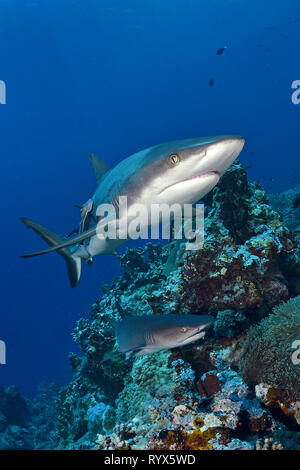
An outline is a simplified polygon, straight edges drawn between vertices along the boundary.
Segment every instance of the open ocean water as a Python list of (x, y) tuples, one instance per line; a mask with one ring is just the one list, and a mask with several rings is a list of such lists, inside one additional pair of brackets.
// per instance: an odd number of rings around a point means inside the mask
[[(138, 255), (131, 254), (122, 260), (115, 256), (106, 254), (96, 257), (91, 267), (83, 262), (81, 278), (76, 288), (70, 289), (64, 262), (54, 253), (28, 260), (20, 259), (20, 255), (48, 248), (33, 231), (25, 229), (19, 217), (27, 217), (65, 236), (79, 224), (80, 212), (74, 205), (82, 204), (91, 197), (97, 185), (89, 163), (89, 153), (97, 154), (110, 168), (137, 151), (165, 142), (201, 136), (239, 135), (247, 139), (238, 161), (246, 171), (249, 182), (257, 181), (266, 193), (274, 195), (269, 204), (285, 219), (281, 224), (293, 232), (293, 242), (287, 243), (273, 216), (264, 214), (259, 223), (249, 216), (249, 227), (267, 227), (275, 246), (267, 253), (274, 264), (262, 279), (277, 271), (256, 305), (247, 289), (240, 303), (228, 302), (230, 310), (246, 317), (245, 323), (235, 316), (231, 318), (233, 331), (217, 329), (207, 338), (219, 338), (223, 346), (228, 338), (238, 338), (272, 312), (273, 307), (300, 295), (299, 214), (300, 185), (299, 146), (300, 103), (300, 0), (1, 0), (0, 11), (1, 235), (0, 358), (0, 449), (28, 448), (106, 448), (104, 436), (111, 438), (115, 424), (144, 423), (149, 419), (126, 405), (132, 390), (126, 389), (128, 377), (135, 384), (134, 361), (151, 360), (155, 363), (143, 363), (142, 369), (153, 368), (154, 374), (167, 368), (164, 356), (147, 356), (115, 364), (110, 373), (99, 365), (103, 355), (112, 352), (99, 346), (101, 338), (97, 336), (97, 324), (88, 324), (91, 312), (95, 323), (103, 315), (117, 315), (113, 298), (120, 297), (131, 314), (150, 313), (145, 307), (146, 298), (154, 313), (160, 313), (162, 307), (157, 298), (163, 299), (165, 313), (212, 314), (214, 318), (228, 308), (211, 301), (207, 306), (199, 300), (192, 306), (185, 299), (183, 289), (189, 289), (191, 300), (199, 291), (181, 284), (180, 301), (164, 294), (168, 280), (179, 289), (178, 279), (166, 277), (157, 282), (158, 257), (162, 267), (167, 259), (158, 250), (153, 258), (148, 254), (147, 269)], [(240, 447), (255, 448), (257, 441), (272, 438), (285, 448), (295, 449), (300, 447), (300, 365), (286, 388), (297, 390), (269, 408), (259, 431), (231, 430)], [(151, 424), (142, 442), (132, 436), (110, 444), (112, 448), (174, 448), (179, 444), (161, 436), (150, 441)], [(219, 188), (232, 199), (232, 214), (243, 203), (250, 215), (250, 202), (262, 203), (250, 193), (237, 191), (239, 177), (232, 176), (232, 182)], [(75, 382), (86, 392), (76, 398), (70, 391), (62, 392), (57, 412), (51, 414), (47, 401), (53, 407), (59, 390)], [(199, 392), (202, 375), (211, 369), (193, 365), (191, 382)], [(282, 418), (273, 411), (280, 401), (299, 405)], [(212, 432), (203, 448), (236, 447), (229, 439), (211, 445), (210, 439), (218, 439)], [(136, 240), (121, 246), (117, 252), (125, 255), (127, 248), (145, 248), (145, 241)], [(69, 352), (86, 358), (80, 367), (70, 367)], [(45, 432), (24, 437), (28, 427), (45, 428)], [(222, 293), (229, 296), (237, 281), (234, 276)], [(234, 380), (241, 380), (239, 364), (228, 364), (235, 374)], [(183, 396), (170, 404), (170, 409), (188, 404)], [(255, 234), (235, 239), (236, 250)], [(200, 443), (192, 443), (184, 440), (185, 449), (200, 450)], [(208, 281), (199, 287), (209, 299), (211, 286)], [(198, 413), (207, 413), (209, 405), (200, 399)], [(154, 406), (150, 399), (139, 395), (137, 399), (147, 407)], [(218, 370), (221, 392), (225, 386), (224, 371)], [(157, 385), (146, 382), (153, 401)], [(159, 384), (171, 382), (168, 369)], [(72, 333), (80, 317), (82, 333)], [(259, 241), (250, 254), (259, 257)], [(294, 314), (299, 322), (295, 337), (300, 337), (299, 311)], [(271, 430), (271, 419), (277, 423), (278, 434)], [(204, 392), (207, 400), (214, 400), (214, 394)], [(111, 331), (107, 344), (113, 349)], [(191, 390), (188, 401), (197, 399)], [(140, 274), (141, 284), (133, 284)], [(50, 432), (45, 421), (52, 422)], [(194, 364), (190, 357), (182, 360)], [(259, 377), (258, 385), (266, 380)]]

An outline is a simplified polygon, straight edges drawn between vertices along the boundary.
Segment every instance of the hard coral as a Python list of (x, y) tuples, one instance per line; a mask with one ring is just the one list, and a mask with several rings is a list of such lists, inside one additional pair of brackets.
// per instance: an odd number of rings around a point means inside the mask
[[(261, 406), (259, 397), (255, 396), (237, 372), (243, 337), (248, 326), (270, 312), (271, 308), (296, 294), (295, 282), (300, 264), (296, 254), (297, 242), (278, 214), (269, 206), (263, 190), (257, 183), (248, 183), (245, 170), (236, 163), (226, 172), (217, 186), (205, 199), (207, 210), (204, 246), (199, 250), (187, 252), (184, 241), (173, 241), (166, 245), (148, 243), (145, 248), (127, 250), (120, 258), (123, 274), (115, 278), (111, 286), (103, 286), (103, 296), (94, 302), (90, 321), (81, 320), (74, 332), (74, 338), (84, 353), (83, 359), (72, 354), (71, 360), (74, 376), (72, 383), (62, 392), (59, 403), (61, 448), (139, 449), (168, 448), (195, 448), (230, 449), (253, 448), (259, 434), (268, 437), (277, 424), (269, 411)], [(120, 355), (102, 364), (101, 359), (115, 350), (114, 331), (108, 319), (117, 320), (116, 297), (128, 314), (135, 315), (183, 313), (208, 313), (217, 317), (215, 325), (200, 343), (127, 361)], [(107, 425), (103, 415), (101, 434), (91, 436), (88, 432), (89, 410), (103, 402), (109, 412)]]
[(248, 183), (245, 171), (239, 164), (235, 164), (227, 171), (218, 185), (204, 200), (210, 207), (205, 223), (205, 233), (204, 246), (200, 249), (193, 251), (182, 250), (182, 244), (178, 245), (178, 256), (174, 257), (174, 250), (177, 245), (172, 245), (170, 257), (177, 260), (177, 268), (170, 273), (166, 282), (157, 293), (153, 292), (149, 300), (154, 312), (168, 309), (192, 312), (214, 312), (230, 310), (251, 315), (261, 309), (265, 309), (288, 299), (294, 288), (294, 275), (289, 267), (299, 265), (296, 256), (297, 243), (291, 232), (284, 225), (280, 216), (268, 205), (266, 196), (262, 188), (256, 183)]
[(259, 324), (253, 327), (248, 331), (247, 338), (244, 344), (240, 362), (240, 367), (241, 373), (247, 383), (252, 385), (262, 383), (284, 390), (293, 398), (300, 398), (300, 365), (293, 363), (292, 356), (295, 351), (293, 347), (295, 341), (300, 339), (300, 295), (274, 308), (273, 313)]

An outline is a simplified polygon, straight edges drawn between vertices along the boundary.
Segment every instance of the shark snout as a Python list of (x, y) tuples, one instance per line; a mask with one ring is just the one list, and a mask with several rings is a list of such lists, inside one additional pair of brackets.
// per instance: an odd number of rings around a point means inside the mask
[(191, 338), (200, 334), (200, 333), (204, 334), (205, 330), (214, 322), (214, 317), (213, 317), (209, 315), (203, 315), (203, 318), (201, 322), (198, 326), (196, 326), (194, 331), (187, 337), (190, 338)]
[(242, 150), (245, 144), (245, 139), (242, 137), (237, 136), (237, 137), (230, 138), (226, 139), (223, 143), (224, 148), (229, 154), (231, 153), (234, 158), (237, 158), (240, 153)]
[(211, 166), (211, 170), (217, 172), (221, 176), (236, 159), (239, 155), (243, 148), (245, 143), (245, 138), (238, 136), (229, 136), (221, 138), (209, 146), (207, 153)]

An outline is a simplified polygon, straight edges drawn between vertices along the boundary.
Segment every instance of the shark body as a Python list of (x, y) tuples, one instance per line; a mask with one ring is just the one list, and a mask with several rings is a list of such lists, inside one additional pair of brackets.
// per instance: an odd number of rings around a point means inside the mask
[[(224, 135), (211, 137), (186, 139), (161, 144), (138, 152), (126, 158), (110, 170), (99, 158), (92, 154), (90, 158), (97, 184), (96, 190), (91, 198), (81, 208), (81, 222), (76, 236), (70, 239), (63, 237), (43, 226), (26, 218), (21, 218), (22, 222), (37, 233), (50, 245), (48, 249), (21, 256), (25, 258), (40, 255), (55, 251), (63, 257), (67, 263), (69, 278), (71, 287), (75, 287), (80, 278), (81, 270), (81, 258), (91, 263), (94, 256), (101, 254), (113, 254), (118, 246), (126, 241), (120, 229), (118, 235), (115, 239), (107, 238), (101, 239), (97, 233), (97, 224), (101, 223), (101, 219), (98, 215), (98, 208), (104, 204), (111, 204), (116, 210), (110, 222), (118, 227), (123, 227), (136, 215), (136, 204), (141, 204), (149, 210), (152, 204), (182, 205), (195, 203), (205, 196), (218, 182), (220, 178), (226, 170), (240, 154), (245, 142), (244, 138), (238, 136)], [(127, 196), (127, 205), (126, 212), (122, 211), (122, 217), (117, 216), (120, 212), (118, 205), (120, 196)], [(141, 227), (141, 232), (149, 227)]]
[(119, 322), (113, 322), (115, 329), (116, 339), (119, 351), (111, 356), (105, 357), (102, 362), (106, 361), (116, 354), (125, 354), (127, 359), (133, 356), (137, 356), (153, 354), (162, 350), (180, 347), (192, 343), (205, 336), (206, 329), (215, 319), (208, 315), (169, 314), (159, 315), (153, 315), (131, 316), (126, 315), (121, 307), (117, 302), (117, 307), (122, 320)]

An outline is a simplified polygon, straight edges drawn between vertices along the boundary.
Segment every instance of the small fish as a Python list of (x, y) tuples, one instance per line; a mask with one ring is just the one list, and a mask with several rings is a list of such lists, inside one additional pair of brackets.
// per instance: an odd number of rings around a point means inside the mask
[(224, 53), (223, 52), (227, 49), (227, 46), (225, 46), (217, 50), (216, 55), (220, 55)]
[(196, 341), (205, 336), (205, 329), (214, 321), (213, 317), (206, 315), (186, 315), (174, 314), (156, 315), (130, 316), (126, 315), (120, 304), (116, 302), (117, 308), (122, 319), (121, 322), (112, 322), (115, 328), (116, 338), (118, 346), (120, 351), (108, 357), (105, 357), (102, 362), (108, 360), (116, 354), (125, 354), (127, 359), (133, 356), (138, 356), (150, 354), (166, 349), (170, 349), (186, 345)]
[(274, 179), (272, 178), (270, 178), (270, 182), (274, 182)]
[(209, 81), (209, 86), (212, 87), (213, 87), (214, 83), (214, 78), (211, 78)]
[(265, 28), (268, 30), (274, 30), (277, 28), (274, 26), (269, 26)]
[(294, 25), (295, 24), (299, 22), (299, 19), (297, 17), (294, 21)]

